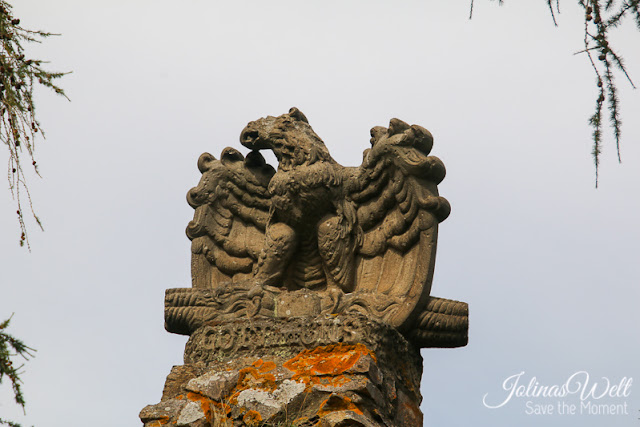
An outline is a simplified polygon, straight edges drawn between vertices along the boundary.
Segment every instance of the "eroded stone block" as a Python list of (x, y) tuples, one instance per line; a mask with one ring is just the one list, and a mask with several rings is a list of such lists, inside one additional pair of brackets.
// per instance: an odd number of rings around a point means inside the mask
[[(237, 321), (226, 324), (206, 327), (207, 334), (198, 333), (187, 347), (186, 353), (202, 355), (211, 350), (215, 356), (206, 361), (174, 368), (168, 378), (174, 395), (157, 405), (145, 408), (141, 414), (142, 419), (193, 427), (292, 425), (312, 427), (324, 426), (421, 426), (422, 419), (418, 409), (421, 398), (419, 394), (421, 359), (418, 352), (393, 328), (370, 319), (365, 321), (357, 316), (337, 316), (328, 323), (318, 318), (253, 320), (249, 325)], [(284, 340), (266, 338), (235, 357), (225, 351), (216, 354), (207, 335), (230, 334), (236, 327), (244, 333), (250, 328), (264, 330), (267, 326), (278, 333), (300, 336), (309, 325), (320, 325), (316, 336), (351, 337), (349, 341), (312, 346), (323, 341), (307, 341), (312, 347), (302, 348)], [(358, 342), (357, 337), (366, 337)], [(366, 332), (357, 328), (366, 328)]]

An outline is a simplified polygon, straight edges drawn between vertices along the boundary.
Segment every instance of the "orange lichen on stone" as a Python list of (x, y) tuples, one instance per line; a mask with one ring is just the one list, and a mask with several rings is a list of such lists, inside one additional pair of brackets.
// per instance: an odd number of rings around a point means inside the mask
[(212, 413), (210, 418), (206, 418), (209, 422), (216, 426), (223, 426), (227, 425), (226, 423), (231, 421), (229, 415), (231, 412), (231, 406), (225, 403), (216, 402), (215, 400), (211, 402), (212, 409)]
[(256, 367), (259, 371), (259, 372), (263, 373), (271, 371), (275, 369), (276, 368), (276, 364), (274, 362), (270, 361), (265, 361), (261, 359), (259, 359), (253, 363), (252, 366)]
[(275, 363), (268, 361), (267, 363), (260, 358), (249, 367), (239, 370), (239, 375), (236, 387), (232, 389), (229, 395), (229, 402), (233, 404), (237, 404), (237, 397), (241, 391), (248, 389), (256, 389), (272, 392), (277, 388), (275, 375), (266, 373), (276, 368)]
[(239, 376), (236, 389), (238, 390), (242, 390), (250, 388), (272, 391), (277, 388), (275, 376), (273, 374), (263, 373), (258, 369), (250, 367), (239, 370)]
[(259, 412), (258, 412), (254, 410), (249, 410), (243, 417), (243, 422), (248, 426), (252, 426), (250, 427), (262, 425), (261, 424), (262, 420), (262, 417)]
[(200, 403), (201, 408), (207, 419), (212, 419), (213, 412), (212, 407), (212, 401), (206, 397), (198, 393), (188, 392), (187, 397), (188, 400)]
[(345, 384), (351, 379), (344, 375), (338, 375), (336, 376), (309, 376), (307, 377), (303, 376), (296, 379), (304, 383), (308, 386), (315, 385), (333, 387), (339, 387)]
[(342, 374), (352, 368), (363, 356), (370, 355), (375, 361), (375, 355), (362, 344), (345, 344), (344, 343), (318, 347), (312, 350), (305, 350), (286, 362), (282, 365), (294, 373), (293, 380), (302, 380), (306, 385), (315, 384), (335, 385), (338, 386), (344, 384), (348, 379)]
[(363, 415), (363, 413), (355, 404), (349, 397), (333, 394), (326, 400), (322, 403), (318, 411), (318, 415), (321, 417), (327, 414), (332, 412), (349, 410), (361, 415)]
[(168, 416), (164, 416), (159, 419), (153, 421), (148, 424), (148, 427), (159, 427), (168, 423), (170, 419)]

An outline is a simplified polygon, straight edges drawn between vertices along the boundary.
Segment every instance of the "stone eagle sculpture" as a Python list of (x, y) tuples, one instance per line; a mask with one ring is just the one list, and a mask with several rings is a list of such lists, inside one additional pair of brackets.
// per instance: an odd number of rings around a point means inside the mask
[[(288, 114), (251, 121), (241, 133), (240, 142), (251, 151), (245, 156), (233, 148), (224, 148), (219, 160), (207, 153), (201, 155), (197, 163), (202, 175), (199, 185), (188, 192), (187, 201), (196, 210), (186, 234), (192, 241), (192, 289), (171, 289), (167, 291), (165, 317), (169, 332), (189, 334), (203, 324), (254, 316), (293, 316), (346, 313), (361, 313), (394, 326), (420, 347), (453, 347), (467, 344), (468, 307), (465, 303), (430, 297), (436, 250), (438, 224), (450, 214), (450, 204), (438, 194), (437, 185), (445, 176), (444, 164), (436, 157), (429, 155), (433, 142), (433, 136), (423, 127), (392, 118), (388, 127), (371, 128), (371, 148), (366, 149), (360, 167), (343, 167), (335, 161), (302, 112), (293, 107)], [(272, 150), (278, 161), (277, 171), (267, 163), (258, 150)]]

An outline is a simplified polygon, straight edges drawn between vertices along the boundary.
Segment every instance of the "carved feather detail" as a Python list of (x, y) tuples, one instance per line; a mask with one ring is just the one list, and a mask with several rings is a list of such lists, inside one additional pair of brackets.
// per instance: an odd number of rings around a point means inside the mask
[[(195, 210), (194, 218), (187, 227), (187, 235), (192, 241), (192, 273), (195, 287), (207, 289), (253, 280), (259, 284), (294, 290), (304, 288), (322, 291), (335, 288), (352, 295), (353, 310), (359, 310), (359, 301), (371, 301), (370, 295), (381, 295), (395, 304), (374, 309), (385, 321), (401, 328), (416, 320), (420, 310), (428, 301), (433, 271), (438, 224), (450, 214), (450, 204), (438, 194), (437, 185), (445, 176), (444, 164), (436, 157), (429, 155), (434, 139), (425, 128), (392, 118), (388, 128), (376, 127), (371, 130), (371, 148), (364, 151), (360, 167), (343, 167), (334, 160), (298, 109), (292, 113), (251, 122), (242, 132), (241, 143), (252, 150), (246, 157), (232, 147), (224, 149), (219, 160), (206, 152), (197, 160), (202, 177), (198, 185), (189, 191), (186, 199)], [(271, 149), (278, 160), (278, 172), (268, 165), (257, 150)]]
[[(195, 208), (194, 218), (189, 224), (186, 231), (189, 238), (193, 240), (192, 246), (194, 286), (207, 288), (213, 286), (213, 278), (231, 281), (239, 274), (245, 275), (251, 272), (262, 248), (262, 243), (271, 205), (268, 185), (276, 170), (266, 164), (262, 155), (256, 152), (245, 157), (235, 149), (227, 148), (222, 153), (220, 161), (208, 153), (203, 154), (197, 163), (203, 175), (198, 186), (188, 192), (187, 199), (190, 205)], [(203, 271), (214, 268), (214, 272)]]

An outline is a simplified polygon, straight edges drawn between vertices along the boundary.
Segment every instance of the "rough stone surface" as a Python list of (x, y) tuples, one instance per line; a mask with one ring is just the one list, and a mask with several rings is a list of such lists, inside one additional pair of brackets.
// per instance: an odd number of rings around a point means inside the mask
[[(140, 414), (145, 427), (168, 425), (199, 427), (226, 426), (266, 426), (275, 425), (298, 426), (422, 426), (422, 415), (419, 410), (422, 361), (418, 351), (395, 329), (376, 320), (351, 315), (330, 317), (273, 319), (235, 321), (220, 325), (203, 327), (192, 336), (185, 351), (186, 365), (172, 369), (162, 401), (156, 405), (146, 407)], [(261, 328), (268, 324), (274, 329), (288, 334), (316, 329), (317, 337), (330, 332), (337, 342), (309, 341), (308, 346), (294, 345), (289, 347), (285, 341), (273, 346), (257, 343), (238, 354), (214, 351), (206, 337), (208, 332), (215, 334), (220, 331), (242, 333), (248, 328)], [(350, 331), (352, 338), (345, 339), (344, 331)]]
[(356, 426), (373, 427), (378, 426), (378, 424), (374, 424), (365, 417), (357, 412), (345, 410), (347, 411), (339, 411), (326, 415), (319, 424), (319, 427), (337, 427)]
[(172, 418), (175, 418), (175, 415), (180, 413), (180, 412), (187, 402), (181, 399), (169, 398), (171, 399), (164, 399), (159, 403), (155, 405), (149, 405), (142, 409), (140, 413), (140, 419), (145, 425), (150, 427), (165, 424)]
[(196, 422), (200, 420), (204, 420), (205, 416), (203, 411), (202, 406), (199, 402), (189, 401), (184, 407), (181, 411), (177, 420), (177, 426), (189, 426)]
[(218, 372), (212, 371), (191, 380), (187, 383), (186, 388), (189, 391), (201, 394), (213, 400), (219, 400), (231, 390), (237, 382), (238, 378), (238, 372), (228, 372), (230, 371)]
[(255, 411), (259, 413), (262, 419), (270, 419), (279, 412), (284, 411), (292, 401), (298, 397), (301, 397), (306, 388), (305, 383), (289, 380), (285, 380), (272, 392), (253, 388), (244, 390), (239, 393), (237, 397), (237, 402), (240, 407), (244, 407), (248, 411)]

